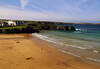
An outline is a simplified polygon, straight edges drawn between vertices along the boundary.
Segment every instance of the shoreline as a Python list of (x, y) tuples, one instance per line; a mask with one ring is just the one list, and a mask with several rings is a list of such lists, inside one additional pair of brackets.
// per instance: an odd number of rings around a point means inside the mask
[[(85, 61), (71, 55), (63, 53), (64, 52), (58, 51), (60, 50), (54, 47), (50, 45), (53, 45), (48, 43), (47, 42), (36, 37), (31, 35), (32, 34), (19, 34), (11, 35), (13, 34), (7, 35), (3, 35), (5, 34), (1, 35), (0, 34), (0, 38), (9, 38), (11, 39), (0, 40), (0, 69), (100, 69), (100, 68), (99, 64), (95, 64), (89, 61)], [(16, 36), (17, 38), (21, 38), (20, 39), (16, 39)], [(15, 38), (15, 39), (12, 40), (11, 38)], [(32, 36), (32, 40), (31, 38)]]
[[(47, 42), (48, 44), (52, 44), (52, 47), (54, 47), (58, 49), (64, 53), (69, 54), (73, 56), (82, 58), (90, 60), (94, 62), (100, 63), (100, 57), (99, 52), (98, 54), (96, 50), (95, 52), (91, 50), (85, 49), (82, 47), (82, 48), (71, 45), (64, 45), (59, 42), (59, 43), (53, 40), (49, 39), (49, 37), (46, 37), (42, 35), (38, 34), (31, 34), (34, 36), (42, 40)], [(53, 43), (53, 41), (54, 41), (54, 42)], [(95, 56), (96, 56), (96, 57), (95, 58)]]
[[(90, 64), (88, 63), (99, 66), (100, 64), (99, 62), (96, 62), (91, 59), (92, 58), (85, 59), (79, 56), (75, 55), (73, 55), (73, 54), (69, 52), (65, 53), (67, 52), (63, 50), (58, 48), (53, 44), (44, 40), (41, 39), (33, 35), (33, 38), (35, 38), (34, 43), (36, 40), (36, 42), (40, 41), (38, 42), (43, 42), (43, 43), (48, 45), (48, 47), (57, 49), (57, 51), (61, 52), (63, 54), (68, 55), (75, 58), (80, 60), (80, 61), (84, 61), (82, 63), (84, 62)], [(85, 69), (87, 69), (86, 67)], [(82, 58), (83, 59), (81, 59), (81, 58)], [(76, 62), (77, 62), (77, 61), (76, 60)], [(80, 69), (81, 69), (81, 68), (80, 67)], [(83, 68), (82, 67), (82, 69), (83, 69)]]

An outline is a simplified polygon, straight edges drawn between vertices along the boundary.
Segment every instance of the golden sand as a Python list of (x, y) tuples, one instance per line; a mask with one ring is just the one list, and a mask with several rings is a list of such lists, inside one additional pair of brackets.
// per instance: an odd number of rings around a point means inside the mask
[(19, 35), (21, 34), (17, 35), (16, 34), (14, 35), (6, 35), (2, 34), (4, 35), (0, 35), (0, 38), (3, 38), (1, 39), (0, 40), (0, 69), (100, 69), (100, 66), (99, 65), (95, 65), (91, 63), (88, 62), (88, 63), (81, 60), (77, 58), (70, 55), (65, 54), (61, 52), (57, 49), (50, 46), (46, 43), (41, 40), (37, 39), (39, 38), (34, 37), (32, 41), (30, 38), (26, 38), (30, 35)]

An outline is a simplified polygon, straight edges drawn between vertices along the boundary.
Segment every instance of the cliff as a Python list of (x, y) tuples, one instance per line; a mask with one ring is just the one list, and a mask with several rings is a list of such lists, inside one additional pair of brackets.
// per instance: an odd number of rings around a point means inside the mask
[(37, 32), (38, 33), (42, 30), (55, 30), (68, 31), (75, 31), (75, 27), (70, 25), (70, 26), (66, 24), (67, 25), (63, 25), (63, 23), (53, 22), (44, 22), (40, 21), (42, 22), (36, 21), (38, 22), (34, 21), (27, 21), (27, 24), (26, 24), (22, 26), (8, 27), (1, 27), (0, 29), (0, 33), (32, 33)]

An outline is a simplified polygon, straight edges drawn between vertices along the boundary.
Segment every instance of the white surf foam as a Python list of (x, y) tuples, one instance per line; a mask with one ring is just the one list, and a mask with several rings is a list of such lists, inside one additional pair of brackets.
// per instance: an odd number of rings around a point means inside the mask
[(88, 59), (92, 61), (99, 62), (100, 62), (100, 59), (96, 59), (87, 57), (86, 59)]
[(33, 35), (40, 38), (40, 39), (45, 40), (49, 42), (56, 43), (54, 40), (55, 39), (51, 39), (46, 36), (41, 35), (36, 33), (33, 33), (35, 34), (31, 34)]
[[(62, 50), (59, 51), (61, 51), (66, 54), (67, 54), (77, 57), (81, 57), (81, 56), (74, 54), (73, 53)], [(96, 62), (99, 62), (100, 64), (100, 59), (96, 59), (88, 57), (84, 58), (86, 57), (83, 58)]]
[(49, 38), (49, 37), (45, 35), (46, 36), (36, 33), (31, 34), (34, 35), (37, 37), (38, 37), (43, 40), (54, 43), (64, 46), (68, 46), (80, 49), (86, 49), (88, 48), (77, 46), (73, 45), (65, 44), (56, 40), (57, 39)]
[(95, 53), (99, 53), (99, 51), (95, 50), (92, 51)]
[(80, 31), (81, 29), (76, 28), (76, 31)]
[(73, 54), (73, 53), (62, 50), (61, 50), (63, 53), (71, 55), (77, 57), (81, 57), (81, 56)]
[[(75, 48), (84, 49), (88, 49), (86, 48), (77, 46), (69, 45), (68, 44), (64, 45), (65, 44), (58, 41), (57, 43), (57, 40), (50, 38), (47, 36), (46, 36), (36, 33), (31, 34), (43, 40), (54, 43), (58, 44), (59, 42), (59, 45), (70, 46)], [(81, 57), (81, 56), (74, 54), (70, 52), (69, 52), (59, 49), (61, 51), (66, 54), (67, 54), (77, 57)], [(86, 57), (86, 59), (97, 62), (100, 62), (100, 60), (99, 59), (89, 58), (91, 57)], [(97, 53), (99, 52), (95, 50), (93, 52)]]

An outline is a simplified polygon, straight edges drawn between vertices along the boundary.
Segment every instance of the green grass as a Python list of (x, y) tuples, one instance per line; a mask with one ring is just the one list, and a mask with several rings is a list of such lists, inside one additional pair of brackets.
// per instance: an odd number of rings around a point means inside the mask
[(19, 28), (17, 29), (26, 28), (26, 26), (25, 26), (18, 26), (14, 27), (4, 27), (0, 28), (1, 29), (12, 29)]

